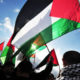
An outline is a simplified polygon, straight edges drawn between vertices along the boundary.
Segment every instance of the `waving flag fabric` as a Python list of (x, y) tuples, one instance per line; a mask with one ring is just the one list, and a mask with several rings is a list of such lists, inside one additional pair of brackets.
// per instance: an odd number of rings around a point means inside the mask
[(33, 18), (37, 15), (39, 14), (37, 13), (40, 13), (48, 4), (52, 2), (52, 0), (27, 0), (26, 2), (20, 11), (18, 15), (16, 20), (14, 32), (12, 40), (13, 38), (14, 40), (15, 35), (19, 32), (21, 28)]
[[(67, 33), (76, 29), (80, 28), (80, 24), (79, 21), (74, 21), (76, 20), (69, 19), (65, 17), (64, 18), (60, 16), (57, 16), (57, 13), (55, 16), (53, 10), (56, 11), (61, 10), (63, 9), (53, 8), (56, 6), (54, 5), (59, 6), (59, 4), (58, 4), (59, 2), (58, 1), (60, 1), (62, 2), (63, 0), (57, 0), (57, 2), (54, 0), (53, 2), (53, 6), (52, 4), (50, 4), (42, 11), (36, 16), (25, 25), (18, 33), (12, 42), (12, 44), (13, 44), (18, 48), (19, 48), (17, 52), (16, 53), (17, 55), (20, 50), (21, 52), (28, 55), (29, 57), (31, 54), (31, 53), (43, 45), (63, 35)], [(67, 7), (63, 7), (65, 10), (69, 10), (67, 9), (66, 9), (69, 4), (70, 5), (72, 1), (73, 5), (73, 6), (77, 6), (78, 4), (75, 5), (74, 2), (76, 3), (76, 0), (71, 0), (70, 3), (66, 4), (68, 5), (62, 4), (60, 6), (63, 5), (63, 6), (65, 5)], [(65, 16), (67, 13), (66, 11), (64, 11)], [(33, 49), (33, 46), (35, 46), (35, 49)], [(73, 15), (73, 13), (72, 16), (70, 16), (70, 19)], [(69, 13), (67, 14), (70, 14), (71, 15), (71, 13)], [(68, 0), (65, 0), (66, 1)], [(71, 9), (71, 6), (70, 7)]]
[(78, 22), (80, 23), (80, 0), (53, 0), (53, 4), (51, 12), (51, 16), (56, 17), (68, 19), (73, 21)]
[(10, 58), (15, 49), (15, 48), (11, 43), (12, 37), (12, 35), (10, 39), (7, 44), (7, 45), (4, 49), (0, 57), (2, 64), (6, 63), (4, 62), (6, 61)]
[[(14, 44), (18, 49), (19, 47), (18, 52), (20, 49), (21, 51), (21, 52), (26, 54), (27, 53), (28, 54), (33, 52), (33, 50), (34, 52), (36, 48), (37, 49), (41, 46), (45, 44), (45, 42), (42, 36), (44, 34), (42, 33), (39, 34), (38, 33), (42, 31), (44, 29), (50, 25), (51, 25), (51, 18), (49, 17), (52, 4), (51, 4), (47, 6), (44, 10), (39, 13), (41, 14), (39, 14), (26, 24), (18, 33), (12, 42), (12, 44)], [(24, 45), (20, 48), (19, 48), (22, 44)], [(35, 46), (35, 49), (33, 49), (33, 46)], [(21, 49), (24, 47), (24, 50)], [(26, 44), (23, 44), (24, 42)], [(37, 34), (38, 34), (39, 35), (35, 35)], [(54, 21), (55, 23), (55, 20)], [(26, 46), (27, 45), (29, 46)]]
[(53, 58), (53, 62), (52, 62), (54, 66), (58, 66), (59, 65), (57, 57), (54, 49), (52, 50), (51, 51), (42, 61), (36, 68), (36, 69), (41, 67), (48, 63), (49, 62), (51, 58)]
[(50, 53), (50, 55), (48, 59), (48, 62), (52, 56), (53, 59), (53, 64), (55, 65), (59, 65), (56, 54), (54, 48)]
[(0, 45), (0, 51), (2, 51), (4, 46), (4, 42), (3, 41)]
[[(36, 15), (38, 15), (39, 12), (41, 12), (49, 3), (52, 2), (52, 0), (28, 0), (26, 2), (20, 11), (19, 14), (18, 14), (17, 19), (16, 18), (15, 29), (14, 29), (14, 32), (11, 41), (13, 40), (17, 33), (20, 31), (20, 30), (25, 24), (28, 23), (32, 18), (35, 17)], [(12, 48), (11, 48), (11, 45), (9, 46), (8, 44), (5, 48), (3, 52), (2, 57), (1, 58), (2, 60), (5, 60), (7, 53), (10, 52), (10, 50), (13, 51), (13, 50), (11, 50)], [(4, 55), (5, 57), (4, 59), (2, 59)], [(8, 52), (6, 52), (7, 50)], [(11, 42), (10, 43), (11, 44)], [(10, 49), (10, 50), (9, 50)], [(9, 51), (8, 51), (9, 50)]]

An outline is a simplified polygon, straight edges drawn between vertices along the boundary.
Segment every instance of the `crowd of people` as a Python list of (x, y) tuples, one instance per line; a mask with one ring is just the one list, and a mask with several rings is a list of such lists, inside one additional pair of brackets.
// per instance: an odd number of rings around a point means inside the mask
[(51, 73), (53, 66), (54, 68), (53, 64), (53, 60), (55, 59), (50, 59), (50, 60), (45, 69), (42, 71), (38, 73), (34, 72), (36, 71), (34, 70), (32, 65), (30, 61), (25, 58), (20, 62), (22, 63), (18, 63), (20, 64), (15, 68), (13, 63), (10, 61), (6, 62), (3, 66), (1, 64), (0, 67), (0, 80), (16, 80), (20, 79), (25, 80), (80, 80), (80, 53), (76, 51), (68, 51), (64, 53), (62, 61), (63, 61), (64, 68), (61, 70), (59, 75), (58, 78), (54, 78), (54, 75)]

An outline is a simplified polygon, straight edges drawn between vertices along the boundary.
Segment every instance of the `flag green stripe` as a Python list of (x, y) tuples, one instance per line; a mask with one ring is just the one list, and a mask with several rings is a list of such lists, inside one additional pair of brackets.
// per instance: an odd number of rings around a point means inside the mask
[(40, 47), (35, 51), (30, 54), (32, 55), (39, 52), (40, 51), (41, 51), (47, 47), (43, 45), (43, 46)]
[[(26, 56), (30, 56), (37, 49), (46, 43), (44, 42), (43, 38), (41, 37), (41, 40), (36, 43), (36, 44), (33, 43), (35, 42), (36, 38), (38, 38), (38, 36), (42, 36), (40, 34), (37, 35), (25, 43), (17, 50), (20, 51), (25, 54)], [(38, 45), (39, 42), (41, 42), (41, 45)], [(33, 47), (33, 46), (35, 46)], [(36, 47), (34, 48), (34, 47)]]
[(10, 48), (11, 47), (6, 46), (1, 55), (1, 57), (6, 56), (8, 51)]
[(12, 60), (12, 63), (15, 64), (16, 58), (15, 56)]
[[(40, 33), (44, 39), (45, 43), (46, 43), (59, 37), (67, 33), (76, 29), (80, 28), (80, 23), (66, 19), (61, 19), (57, 21), (47, 28)], [(45, 36), (45, 37), (44, 38), (44, 36)]]
[(0, 58), (3, 64), (6, 62), (4, 61), (7, 61), (10, 57), (13, 52), (12, 48), (8, 46), (6, 46), (1, 55)]
[[(30, 56), (32, 53), (33, 52), (40, 47), (46, 43), (50, 42), (50, 41), (55, 39), (73, 30), (80, 28), (80, 23), (66, 19), (60, 19), (54, 23), (44, 30), (28, 41), (27, 41), (20, 47), (16, 53), (17, 55), (19, 51), (20, 51), (26, 55), (26, 56)], [(34, 43), (35, 41), (35, 49), (31, 49), (34, 47), (32, 46)], [(36, 42), (36, 39), (40, 36), (39, 40)]]

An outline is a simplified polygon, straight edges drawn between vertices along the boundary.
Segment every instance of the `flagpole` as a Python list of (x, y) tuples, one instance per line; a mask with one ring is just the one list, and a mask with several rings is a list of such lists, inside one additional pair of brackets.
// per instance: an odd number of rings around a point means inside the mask
[[(49, 53), (50, 53), (49, 49), (47, 45), (48, 44), (45, 44)], [(58, 78), (60, 75), (60, 64), (59, 67), (59, 73)], [(51, 55), (50, 56), (51, 58)]]
[(47, 44), (45, 44), (47, 48), (48, 52), (50, 52), (48, 47)]
[[(48, 44), (45, 44), (49, 53), (50, 53), (50, 51), (47, 45)], [(50, 56), (51, 58), (51, 53)]]

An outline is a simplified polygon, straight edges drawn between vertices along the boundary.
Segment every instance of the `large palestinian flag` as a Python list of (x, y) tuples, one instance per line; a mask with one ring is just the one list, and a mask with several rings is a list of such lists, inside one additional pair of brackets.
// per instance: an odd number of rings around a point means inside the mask
[[(52, 0), (27, 0), (26, 2), (20, 11), (17, 17), (15, 24), (14, 32), (10, 40), (11, 40), (11, 41), (7, 41), (11, 43), (9, 44), (12, 45), (11, 42), (13, 40), (16, 35), (25, 24), (27, 23), (39, 13), (46, 7), (48, 7), (46, 6), (52, 2)], [(4, 63), (7, 56), (9, 52), (13, 53), (13, 49), (11, 48), (12, 47), (7, 45), (4, 50), (1, 56), (1, 59), (3, 63)], [(7, 43), (7, 44), (8, 44), (9, 43)], [(9, 57), (10, 57), (10, 56), (9, 55)]]
[(27, 56), (29, 56), (37, 49), (43, 45), (63, 35), (67, 33), (76, 29), (80, 28), (80, 23), (79, 18), (80, 14), (79, 9), (79, 4), (78, 0), (53, 0), (53, 5), (51, 2), (49, 5), (48, 4), (44, 10), (43, 10), (37, 15), (33, 18), (27, 23), (24, 26), (17, 34), (15, 38), (13, 39), (12, 44), (13, 44), (18, 48), (19, 48), (17, 52), (15, 53), (17, 54), (21, 51), (23, 53)]
[(13, 37), (12, 39), (14, 39), (15, 35), (19, 32), (21, 28), (33, 18), (45, 8), (48, 4), (52, 2), (52, 0), (27, 0), (22, 8), (19, 13), (16, 20), (15, 25)]

